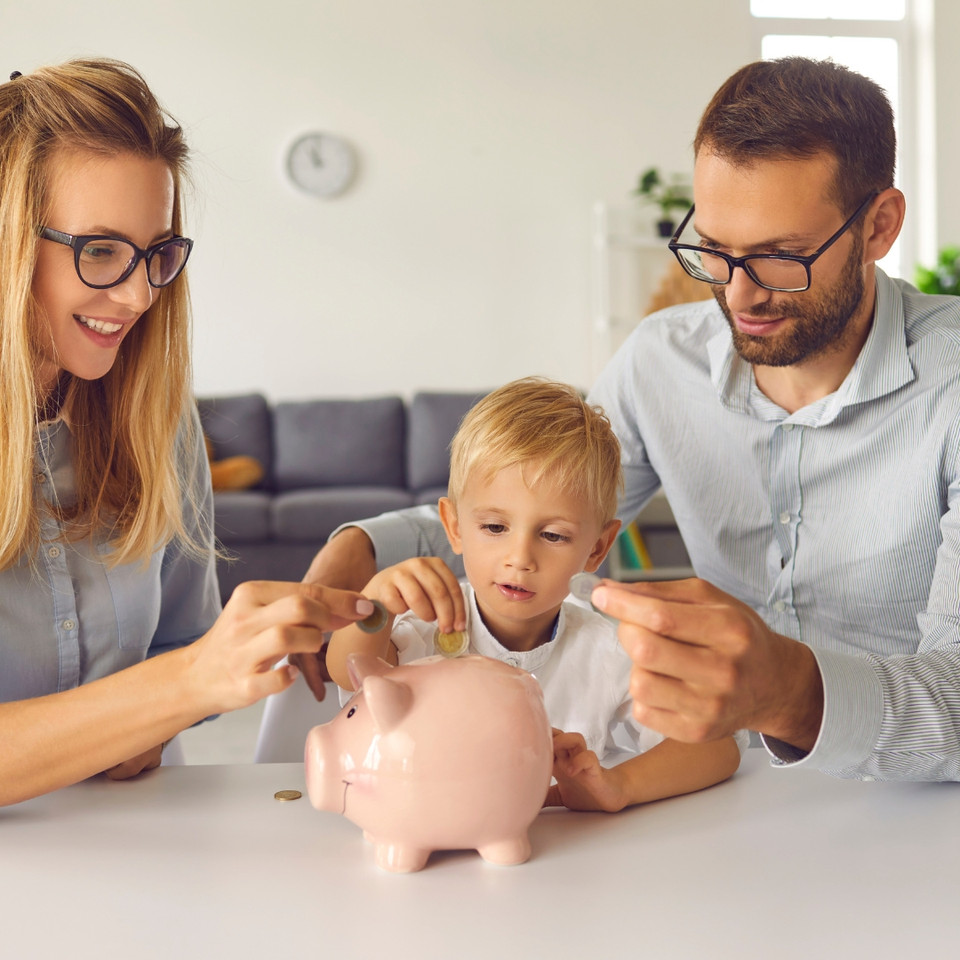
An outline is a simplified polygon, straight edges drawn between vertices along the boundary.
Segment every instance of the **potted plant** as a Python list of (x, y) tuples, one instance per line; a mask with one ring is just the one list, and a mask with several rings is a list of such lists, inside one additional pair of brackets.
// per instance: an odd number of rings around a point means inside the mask
[(960, 247), (953, 245), (948, 245), (940, 250), (936, 266), (932, 269), (918, 265), (915, 272), (915, 282), (918, 289), (925, 293), (932, 294), (943, 294), (960, 295)]
[(675, 174), (665, 179), (657, 167), (651, 167), (640, 175), (637, 186), (633, 192), (644, 201), (659, 206), (660, 216), (657, 223), (658, 234), (662, 237), (670, 237), (676, 228), (675, 212), (688, 210), (692, 204), (691, 189), (689, 183), (682, 175)]

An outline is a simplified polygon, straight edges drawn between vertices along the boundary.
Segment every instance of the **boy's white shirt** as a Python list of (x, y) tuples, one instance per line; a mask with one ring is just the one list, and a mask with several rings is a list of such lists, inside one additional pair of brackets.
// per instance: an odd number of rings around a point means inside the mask
[[(533, 674), (543, 689), (546, 708), (552, 726), (583, 735), (588, 747), (602, 760), (607, 754), (644, 752), (662, 741), (662, 735), (637, 723), (632, 716), (629, 689), (630, 660), (617, 640), (615, 625), (571, 596), (562, 604), (553, 639), (529, 651), (512, 651), (502, 646), (488, 630), (477, 609), (474, 591), (465, 579), (461, 583), (468, 613), (469, 652), (493, 658), (522, 668)], [(400, 664), (434, 655), (435, 623), (422, 621), (409, 611), (397, 617), (391, 635)], [(352, 694), (341, 689), (341, 702), (346, 702)]]

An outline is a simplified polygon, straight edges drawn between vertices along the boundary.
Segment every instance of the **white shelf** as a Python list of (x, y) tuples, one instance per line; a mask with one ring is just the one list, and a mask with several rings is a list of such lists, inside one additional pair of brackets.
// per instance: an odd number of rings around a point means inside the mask
[(593, 207), (593, 256), (592, 301), (593, 324), (592, 375), (595, 379), (629, 333), (649, 311), (650, 301), (672, 259), (666, 238), (658, 238), (650, 211), (639, 204), (610, 204), (598, 202)]

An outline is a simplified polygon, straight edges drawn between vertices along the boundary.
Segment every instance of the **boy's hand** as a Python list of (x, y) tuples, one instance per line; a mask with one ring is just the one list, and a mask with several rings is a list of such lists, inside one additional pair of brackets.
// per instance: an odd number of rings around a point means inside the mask
[(582, 734), (570, 733), (554, 729), (553, 734), (554, 762), (553, 775), (557, 783), (550, 786), (543, 806), (565, 806), (572, 810), (616, 812), (626, 806), (616, 770), (602, 767), (596, 754), (588, 749)]
[(408, 560), (384, 569), (375, 575), (364, 589), (364, 596), (380, 601), (392, 614), (397, 615), (409, 610), (426, 623), (436, 621), (441, 632), (448, 633), (466, 628), (466, 613), (462, 590), (456, 577), (442, 559), (435, 557), (423, 557)]

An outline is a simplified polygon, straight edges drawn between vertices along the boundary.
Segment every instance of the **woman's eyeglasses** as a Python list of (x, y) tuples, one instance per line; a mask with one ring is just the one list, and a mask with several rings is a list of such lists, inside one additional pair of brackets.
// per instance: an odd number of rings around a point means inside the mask
[(109, 288), (120, 284), (132, 274), (142, 259), (146, 261), (148, 282), (155, 288), (162, 288), (172, 283), (183, 270), (192, 249), (193, 240), (179, 236), (164, 240), (146, 249), (140, 248), (131, 242), (120, 238), (100, 235), (73, 235), (42, 226), (38, 232), (42, 238), (71, 247), (74, 253), (76, 271), (81, 281), (88, 286), (97, 289)]

